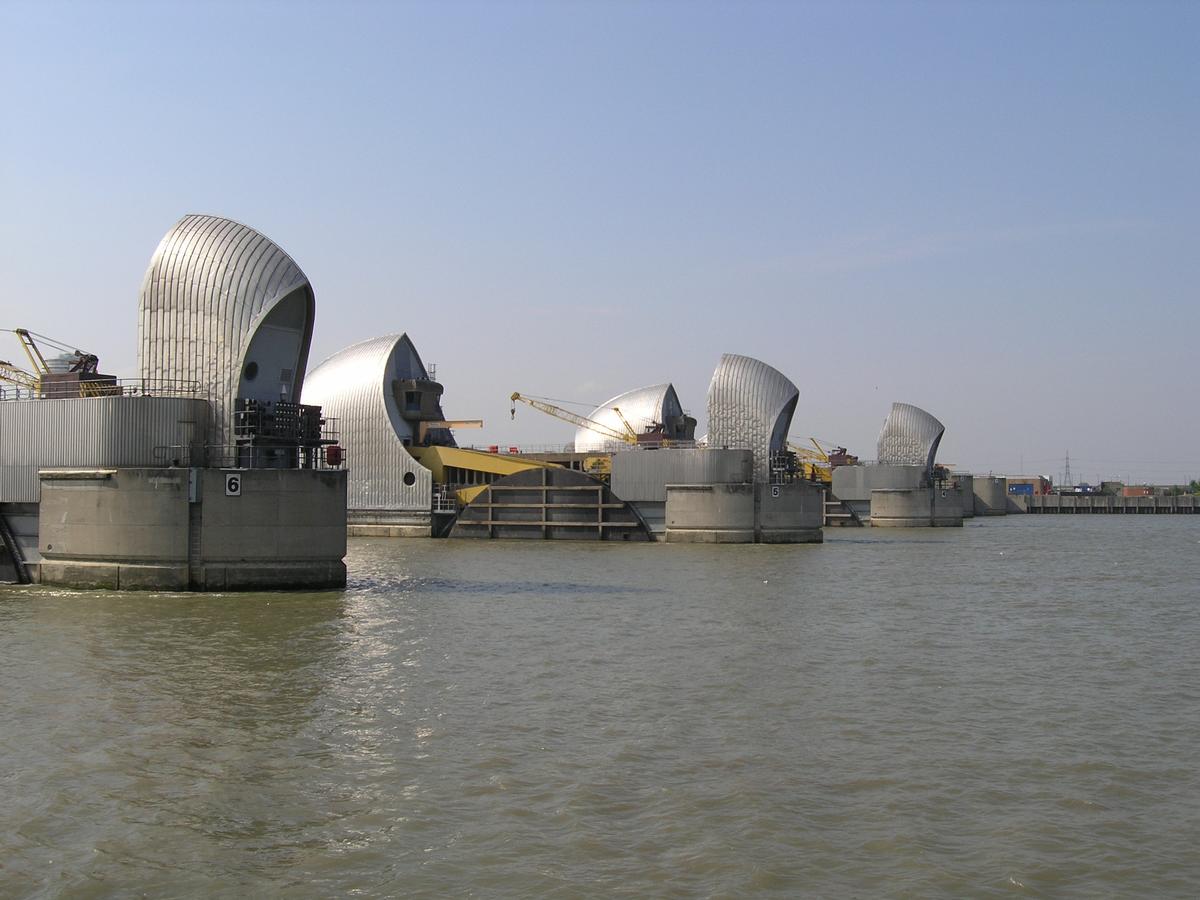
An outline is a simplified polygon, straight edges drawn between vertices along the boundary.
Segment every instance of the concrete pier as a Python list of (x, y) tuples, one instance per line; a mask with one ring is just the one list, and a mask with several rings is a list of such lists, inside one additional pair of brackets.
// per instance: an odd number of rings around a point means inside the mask
[(296, 469), (252, 469), (115, 468), (42, 470), (39, 518), (39, 582), (85, 588), (168, 590), (207, 590), (316, 589), (344, 587), (346, 580), (345, 472)]
[(667, 485), (665, 541), (669, 542), (692, 543), (823, 543), (824, 489), (810, 482), (798, 481), (784, 484), (759, 484), (733, 483)]
[(975, 512), (974, 475), (965, 473), (951, 473), (950, 478), (952, 483), (956, 484), (959, 489), (962, 498), (963, 518), (974, 518)]
[(995, 516), (1007, 514), (1008, 506), (1007, 479), (1003, 477), (976, 475), (973, 480), (973, 486), (975, 502), (974, 506), (975, 516)]
[(912, 489), (876, 489), (871, 492), (871, 508), (870, 523), (872, 527), (961, 527), (963, 522), (963, 500), (961, 491), (957, 488), (932, 486)]

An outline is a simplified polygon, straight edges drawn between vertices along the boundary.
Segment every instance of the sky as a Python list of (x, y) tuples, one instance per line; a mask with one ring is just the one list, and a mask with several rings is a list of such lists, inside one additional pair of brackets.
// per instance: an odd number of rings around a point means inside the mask
[[(921, 405), (947, 425), (938, 460), (975, 472), (1061, 474), (1068, 451), (1075, 480), (1181, 481), (1200, 477), (1196, 336), (1200, 334), (1200, 4), (1188, 2), (773, 2), (65, 3), (0, 0), (0, 328), (23, 327), (98, 354), (104, 372), (137, 374), (137, 302), (142, 276), (159, 239), (185, 213), (219, 214), (258, 228), (285, 249), (309, 276), (318, 300), (310, 366), (356, 341), (406, 331), (444, 385), (447, 416), (485, 419), (463, 442), (561, 446), (574, 428), (526, 407), (510, 418), (512, 391), (594, 404), (638, 386), (671, 381), (705, 433), (707, 383), (723, 351), (758, 357), (788, 375), (801, 391), (791, 434), (841, 444), (868, 459), (893, 400)], [(14, 337), (0, 333), (0, 359), (20, 354)]]

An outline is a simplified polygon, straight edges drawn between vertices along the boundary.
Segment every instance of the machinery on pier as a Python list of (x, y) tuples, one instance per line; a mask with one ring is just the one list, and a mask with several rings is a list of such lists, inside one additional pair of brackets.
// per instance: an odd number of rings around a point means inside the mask
[[(38, 397), (49, 399), (113, 395), (120, 391), (115, 377), (98, 373), (99, 358), (96, 354), (80, 350), (51, 338), (22, 328), (11, 329), (18, 340), (31, 368), (27, 370), (6, 361), (0, 360), (0, 380), (12, 383)], [(59, 351), (60, 355), (48, 361), (39, 343)]]

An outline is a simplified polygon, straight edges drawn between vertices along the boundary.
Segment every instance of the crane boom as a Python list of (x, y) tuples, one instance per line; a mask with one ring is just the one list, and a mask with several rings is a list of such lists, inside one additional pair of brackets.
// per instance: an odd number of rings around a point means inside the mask
[(94, 354), (83, 351), (43, 335), (35, 333), (23, 328), (11, 329), (17, 337), (30, 363), (31, 368), (39, 377), (51, 374), (51, 370), (42, 351), (35, 338), (72, 358), (70, 371), (85, 374), (95, 374), (98, 368), (99, 358)]
[(629, 433), (623, 433), (595, 420), (570, 411), (550, 403), (524, 396), (518, 392), (514, 392), (509, 399), (512, 403), (511, 413), (515, 418), (516, 402), (519, 401), (550, 415), (580, 427), (587, 428), (613, 440), (637, 444), (637, 435), (630, 429)]
[(35, 342), (31, 333), (24, 328), (18, 328), (14, 331), (33, 369), (39, 376), (49, 374), (50, 370), (43, 355)]
[(0, 360), (0, 380), (6, 381), (33, 391), (40, 391), (40, 378), (18, 367), (7, 361)]
[(626, 430), (628, 436), (632, 438), (635, 443), (637, 439), (637, 433), (633, 428), (627, 419), (618, 407), (614, 406), (612, 408)]

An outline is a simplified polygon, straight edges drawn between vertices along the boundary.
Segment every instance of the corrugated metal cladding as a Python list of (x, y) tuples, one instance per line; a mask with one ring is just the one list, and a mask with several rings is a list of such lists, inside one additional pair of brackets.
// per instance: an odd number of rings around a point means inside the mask
[[(639, 434), (668, 420), (685, 414), (672, 383), (667, 383), (634, 389), (612, 398), (594, 409), (587, 417), (622, 434), (626, 429), (614, 408), (618, 408), (633, 429)], [(613, 442), (613, 438), (585, 427), (579, 427), (575, 437), (575, 452), (587, 452), (606, 449)]]
[(724, 354), (714, 372), (708, 394), (708, 447), (713, 448), (750, 448), (754, 453), (755, 478), (760, 481), (768, 480), (771, 455), (786, 448), (787, 436), (799, 394), (795, 385), (779, 371), (757, 359), (733, 354)]
[(929, 413), (913, 405), (898, 402), (893, 405), (880, 433), (877, 450), (877, 459), (880, 464), (891, 465), (915, 465), (924, 466), (926, 473), (932, 472), (937, 449), (945, 429), (943, 424)]
[[(427, 376), (411, 341), (403, 334), (391, 334), (360, 342), (329, 357), (310, 373), (304, 385), (303, 402), (322, 405), (325, 416), (338, 419), (339, 441), (346, 448), (349, 473), (347, 506), (349, 510), (432, 510), (432, 476), (405, 449), (402, 439), (413, 437), (410, 425), (401, 418), (392, 389), (392, 380)], [(411, 476), (412, 484), (405, 484), (405, 478)]]
[(299, 267), (282, 249), (254, 229), (228, 219), (206, 215), (186, 215), (164, 236), (152, 258), (141, 287), (139, 325), (139, 362), (143, 379), (185, 379), (199, 382), (212, 401), (215, 420), (209, 442), (216, 444), (231, 444), (230, 428), (233, 402), (238, 395), (246, 353), (259, 326), (274, 307), (296, 292), (303, 302), (302, 345), (287, 400), (297, 399), (302, 385), (312, 330), (315, 300), (308, 280)]
[(611, 486), (614, 494), (622, 500), (642, 502), (651, 501), (666, 501), (666, 484), (750, 483), (754, 478), (753, 453), (747, 450), (693, 449), (665, 449), (631, 451), (614, 454), (612, 458)]
[(90, 398), (0, 402), (0, 502), (39, 502), (40, 494), (37, 474), (38, 468), (75, 467), (157, 466), (170, 464), (174, 446), (206, 443), (206, 428), (211, 416), (209, 404), (202, 399), (170, 397), (99, 397)]

